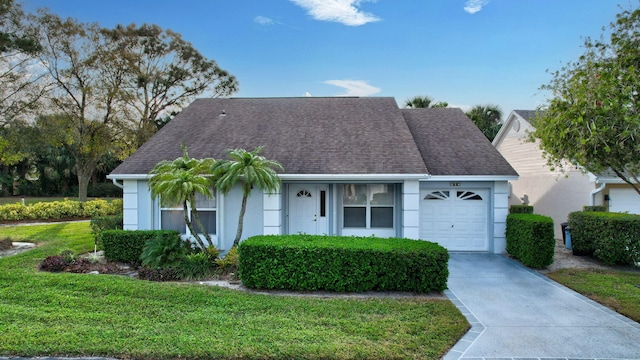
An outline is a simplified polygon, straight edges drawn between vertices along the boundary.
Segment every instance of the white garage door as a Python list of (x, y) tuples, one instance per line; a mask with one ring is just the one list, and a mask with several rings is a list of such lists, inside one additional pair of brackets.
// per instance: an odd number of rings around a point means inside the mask
[(609, 191), (609, 212), (628, 212), (634, 214), (640, 214), (640, 196), (634, 189), (628, 188), (611, 188)]
[(449, 189), (445, 190), (421, 190), (420, 225), (420, 239), (436, 242), (448, 249), (454, 251), (488, 251), (488, 190), (476, 190)]

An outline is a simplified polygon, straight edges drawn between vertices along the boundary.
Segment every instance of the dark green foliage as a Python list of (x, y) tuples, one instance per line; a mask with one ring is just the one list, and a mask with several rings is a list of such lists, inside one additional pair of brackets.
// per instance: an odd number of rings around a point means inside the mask
[(606, 212), (607, 210), (606, 206), (598, 205), (596, 206), (583, 206), (583, 211), (586, 212)]
[(509, 209), (509, 213), (512, 214), (533, 214), (534, 211), (534, 207), (529, 205), (511, 205)]
[(212, 262), (210, 256), (205, 252), (197, 252), (199, 253), (189, 254), (182, 258), (175, 268), (177, 275), (179, 279), (188, 281), (199, 280), (206, 278), (212, 275), (214, 271), (213, 267), (215, 263)]
[(553, 263), (553, 259), (555, 243), (553, 227), (553, 221), (550, 217), (532, 214), (511, 214), (507, 216), (506, 231), (506, 249), (509, 254), (518, 259), (525, 265), (534, 268), (544, 268)]
[(179, 236), (178, 231), (158, 230), (107, 230), (102, 232), (102, 240), (104, 253), (106, 260), (134, 264), (139, 264), (144, 245), (148, 241), (159, 235), (169, 237)]
[(234, 245), (223, 258), (219, 258), (215, 259), (215, 262), (218, 267), (218, 272), (221, 274), (226, 274), (237, 273), (239, 265), (239, 257), (238, 248)]
[(123, 230), (123, 217), (122, 213), (117, 215), (92, 217), (90, 222), (90, 226), (94, 235), (95, 242), (97, 246), (102, 246), (101, 233), (106, 230)]
[(122, 189), (116, 186), (111, 182), (100, 182), (98, 183), (89, 183), (87, 190), (87, 194), (89, 197), (110, 198), (120, 198), (124, 195)]
[(158, 234), (152, 239), (147, 241), (143, 247), (143, 250), (140, 256), (140, 259), (143, 266), (154, 269), (174, 267), (182, 261), (191, 251), (190, 243), (182, 239), (176, 232), (174, 236), (168, 236), (165, 234)]
[(574, 212), (569, 215), (569, 224), (571, 228), (572, 245), (574, 249), (574, 254), (591, 255), (609, 265), (619, 264), (632, 265), (640, 261), (640, 215), (600, 212)]
[(12, 239), (8, 237), (4, 237), (6, 238), (0, 238), (0, 250), (7, 250), (11, 248), (12, 246)]
[(39, 269), (43, 271), (54, 272), (60, 272), (64, 271), (66, 267), (70, 265), (70, 262), (66, 260), (63, 256), (59, 255), (55, 255), (53, 256), (49, 256), (42, 261), (39, 266)]
[(448, 253), (446, 249), (435, 243), (405, 239), (383, 239), (371, 237), (347, 237), (303, 235), (289, 235), (285, 236), (256, 236), (243, 241), (239, 246), (239, 276), (245, 286), (256, 288), (300, 290), (308, 291), (321, 290), (344, 292), (385, 291), (407, 291), (423, 293), (446, 290), (448, 275)]

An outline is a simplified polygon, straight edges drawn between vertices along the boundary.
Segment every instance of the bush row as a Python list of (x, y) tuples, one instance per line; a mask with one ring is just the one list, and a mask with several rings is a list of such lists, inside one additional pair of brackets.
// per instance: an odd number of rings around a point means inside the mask
[(448, 275), (448, 251), (436, 243), (405, 239), (384, 239), (369, 237), (349, 237), (302, 235), (286, 235), (284, 236), (256, 236), (243, 241), (239, 246), (239, 276), (245, 286), (255, 288), (301, 290), (305, 291), (322, 290), (345, 292), (384, 291), (408, 291), (421, 293), (446, 290)]
[(569, 214), (569, 224), (573, 251), (574, 255), (591, 255), (609, 265), (619, 264), (632, 265), (640, 261), (640, 215), (618, 213), (596, 212), (574, 212)]
[(47, 202), (42, 202), (26, 205), (20, 203), (10, 204), (0, 206), (0, 221), (42, 220), (87, 217), (103, 216), (116, 214), (122, 212), (122, 199), (116, 199), (109, 202), (101, 199), (89, 200), (91, 201), (82, 202), (70, 200)]
[(509, 208), (509, 213), (512, 214), (533, 214), (534, 210), (534, 207), (530, 205), (511, 205)]
[(140, 258), (144, 247), (147, 242), (157, 237), (181, 237), (177, 231), (161, 230), (106, 230), (101, 232), (100, 236), (103, 246), (105, 258), (110, 261), (114, 261), (132, 264), (140, 264)]
[(524, 265), (535, 268), (545, 268), (553, 262), (555, 242), (553, 226), (553, 221), (550, 217), (532, 214), (524, 214), (510, 214), (507, 216), (506, 231), (506, 249), (509, 254), (521, 261)]

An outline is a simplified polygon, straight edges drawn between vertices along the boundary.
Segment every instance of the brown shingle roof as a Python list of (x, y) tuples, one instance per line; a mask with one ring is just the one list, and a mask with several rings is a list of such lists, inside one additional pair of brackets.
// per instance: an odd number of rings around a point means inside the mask
[(428, 109), (405, 109), (401, 110), (412, 133), (419, 149), (432, 175), (492, 175), (517, 176), (516, 172), (474, 124), (460, 109), (450, 108), (432, 108)]
[(218, 159), (226, 158), (226, 149), (241, 148), (251, 150), (257, 146), (264, 146), (263, 156), (282, 162), (286, 174), (426, 174), (427, 170), (405, 121), (393, 98), (312, 98), (254, 98), (198, 99), (186, 108), (129, 158), (114, 170), (111, 174), (146, 174), (161, 160), (178, 158), (181, 154), (180, 143), (186, 144), (190, 156), (195, 158), (210, 157)]

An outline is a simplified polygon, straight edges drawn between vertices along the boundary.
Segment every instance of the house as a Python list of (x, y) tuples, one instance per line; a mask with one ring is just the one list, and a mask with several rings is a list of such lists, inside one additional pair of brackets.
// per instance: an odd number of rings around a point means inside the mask
[(625, 211), (640, 213), (640, 198), (630, 186), (623, 184), (622, 180), (610, 174), (595, 175), (590, 173), (584, 173), (580, 168), (567, 166), (565, 173), (551, 168), (544, 157), (538, 141), (534, 142), (527, 141), (529, 134), (536, 130), (531, 121), (535, 118), (536, 112), (532, 110), (514, 110), (509, 115), (493, 141), (494, 146), (520, 175), (519, 179), (510, 181), (509, 205), (527, 203), (533, 206), (536, 213), (550, 216), (554, 221), (555, 235), (558, 239), (562, 237), (560, 224), (567, 221), (568, 213), (575, 211), (580, 211), (586, 205), (606, 205), (609, 211)]
[[(108, 176), (123, 189), (125, 229), (175, 229), (188, 236), (181, 210), (164, 206), (160, 200), (151, 198), (148, 186), (149, 172), (160, 160), (172, 160), (181, 156), (181, 144), (185, 144), (191, 157), (225, 159), (227, 149), (264, 147), (262, 155), (283, 164), (281, 191), (275, 194), (254, 192), (249, 198), (244, 224), (243, 239), (258, 234), (294, 234), (298, 233), (358, 236), (400, 237), (436, 241), (451, 250), (503, 253), (505, 249), (505, 225), (508, 208), (508, 180), (517, 180), (517, 173), (460, 109), (399, 109), (394, 98), (331, 97), (327, 98), (248, 98), (198, 99), (186, 108)], [(197, 202), (200, 215), (220, 250), (228, 250), (233, 243), (241, 201), (240, 186), (225, 195), (218, 193), (214, 200)]]

